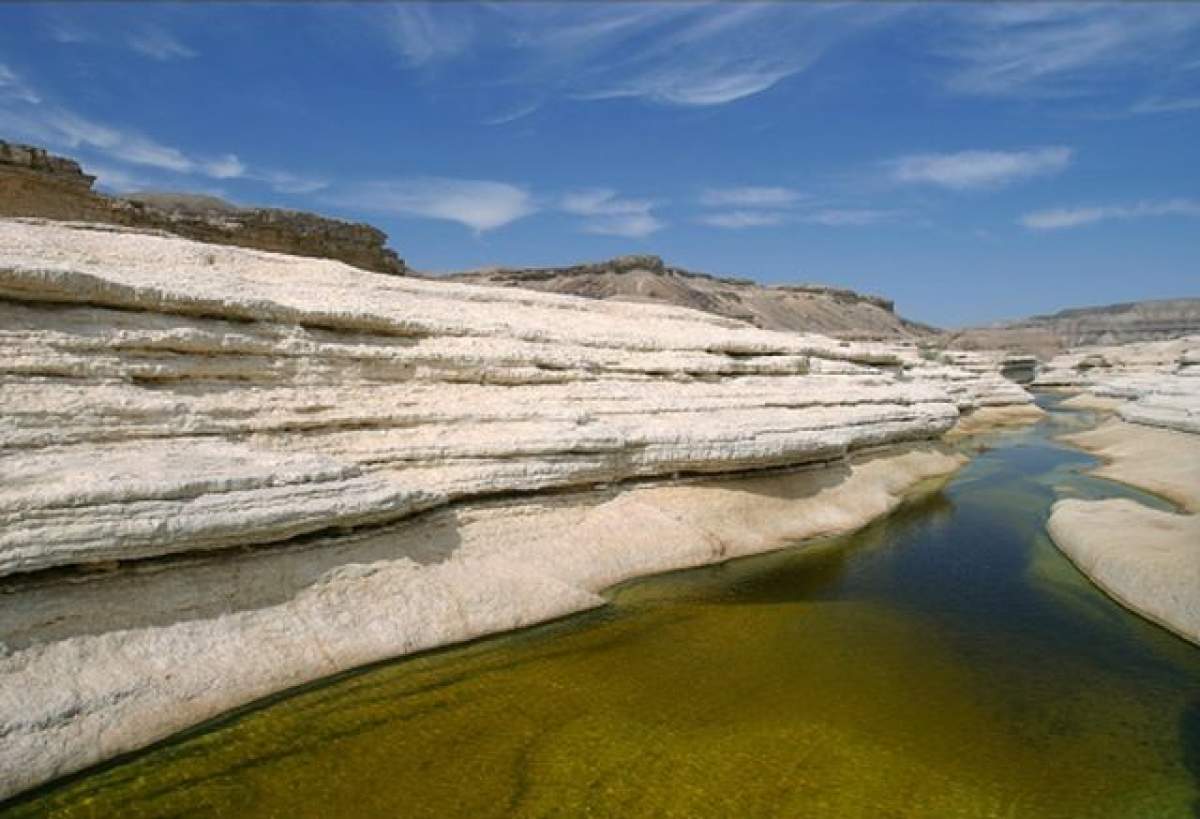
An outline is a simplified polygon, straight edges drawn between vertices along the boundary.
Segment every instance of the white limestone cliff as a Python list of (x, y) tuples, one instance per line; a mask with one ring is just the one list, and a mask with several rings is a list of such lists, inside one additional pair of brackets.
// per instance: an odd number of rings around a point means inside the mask
[(600, 590), (629, 577), (725, 559), (853, 528), (894, 507), (911, 488), (955, 469), (963, 459), (932, 444), (967, 411), (1029, 407), (1029, 395), (1018, 387), (892, 347), (765, 331), (696, 311), (372, 274), (335, 262), (215, 245), (116, 228), (14, 219), (0, 221), (0, 642), (0, 798), (139, 746), (266, 694), (372, 661), (548, 619), (601, 603)]

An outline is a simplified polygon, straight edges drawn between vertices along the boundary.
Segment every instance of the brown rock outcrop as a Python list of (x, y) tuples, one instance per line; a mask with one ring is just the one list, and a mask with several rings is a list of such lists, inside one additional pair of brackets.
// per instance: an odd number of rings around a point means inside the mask
[(598, 263), (556, 268), (491, 268), (455, 274), (450, 279), (480, 284), (501, 285), (608, 300), (663, 303), (682, 306), (750, 323), (763, 329), (794, 332), (815, 332), (841, 338), (864, 340), (921, 339), (938, 333), (936, 329), (900, 318), (890, 300), (823, 285), (807, 284), (765, 286), (748, 279), (719, 277), (666, 265), (661, 258), (651, 255), (629, 255)]
[(0, 140), (0, 216), (39, 217), (58, 220), (94, 222), (158, 230), (196, 240), (311, 257), (335, 259), (367, 270), (401, 275), (408, 272), (404, 261), (386, 245), (387, 235), (373, 226), (334, 219), (303, 212), (270, 208), (241, 208), (215, 198), (172, 194), (150, 194), (121, 198), (109, 197), (92, 190), (95, 177), (85, 174), (78, 163), (32, 146), (12, 144)]

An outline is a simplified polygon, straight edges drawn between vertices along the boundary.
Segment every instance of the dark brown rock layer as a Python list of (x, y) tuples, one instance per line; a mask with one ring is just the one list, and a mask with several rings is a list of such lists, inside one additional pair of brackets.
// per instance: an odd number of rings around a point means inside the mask
[(405, 262), (386, 246), (387, 234), (369, 225), (338, 220), (303, 212), (269, 208), (240, 208), (213, 198), (155, 194), (132, 198), (112, 198), (93, 191), (94, 177), (84, 173), (77, 162), (48, 153), (44, 149), (0, 141), (0, 216), (37, 217), (70, 221), (84, 221), (158, 230), (200, 241), (313, 257), (335, 259), (371, 271), (401, 275), (407, 273)]

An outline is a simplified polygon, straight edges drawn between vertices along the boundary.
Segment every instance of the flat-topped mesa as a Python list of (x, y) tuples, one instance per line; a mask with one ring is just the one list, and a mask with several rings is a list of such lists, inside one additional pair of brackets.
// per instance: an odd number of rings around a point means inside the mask
[(999, 349), (1036, 355), (1044, 361), (1075, 347), (1163, 341), (1200, 334), (1200, 298), (1180, 298), (1114, 304), (1105, 306), (1065, 309), (1052, 314), (1034, 316), (1018, 321), (968, 329), (952, 333), (948, 339), (949, 345), (965, 349)]
[(44, 149), (32, 146), (7, 143), (0, 139), (0, 166), (4, 166), (9, 173), (28, 172), (71, 187), (89, 190), (96, 178), (83, 173), (81, 166), (73, 160), (51, 154)]
[(816, 284), (761, 285), (750, 279), (716, 276), (667, 265), (660, 257), (651, 255), (629, 255), (602, 262), (560, 267), (530, 268), (488, 268), (450, 275), (451, 280), (516, 287), (582, 296), (595, 299), (664, 303), (700, 310), (744, 322), (765, 329), (798, 332), (816, 332), (835, 337), (864, 340), (891, 340), (929, 337), (939, 331), (896, 316), (893, 302), (876, 296), (864, 295), (845, 289)]
[(406, 264), (386, 245), (387, 235), (373, 226), (284, 209), (238, 207), (213, 197), (178, 194), (139, 194), (124, 198), (106, 196), (91, 189), (96, 177), (84, 173), (78, 163), (36, 147), (0, 142), (0, 216), (41, 218), (100, 223), (162, 231), (202, 241), (321, 258), (333, 258), (367, 270), (400, 275), (407, 273)]
[(895, 305), (893, 300), (870, 294), (864, 294), (850, 289), (815, 283), (798, 283), (794, 284), (784, 284), (768, 285), (770, 289), (784, 292), (810, 294), (824, 296), (844, 304), (866, 303), (874, 305), (887, 312), (895, 314)]

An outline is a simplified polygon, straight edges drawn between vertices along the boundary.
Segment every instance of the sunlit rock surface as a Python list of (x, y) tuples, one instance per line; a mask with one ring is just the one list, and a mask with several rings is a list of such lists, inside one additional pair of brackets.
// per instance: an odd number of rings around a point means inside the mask
[(1115, 405), (1120, 417), (1129, 422), (1200, 434), (1200, 336), (1189, 336), (1164, 342), (1148, 342), (1106, 347), (1084, 347), (1056, 357), (1044, 366), (1033, 383), (1035, 387), (1072, 389), (1101, 399), (1117, 399), (1126, 403)]
[[(1, 797), (146, 743), (257, 697), (370, 661), (544, 620), (601, 603), (596, 592), (622, 579), (781, 546), (800, 538), (845, 531), (893, 508), (911, 487), (954, 470), (962, 459), (930, 445), (970, 410), (1028, 405), (1029, 395), (1008, 381), (922, 358), (912, 349), (765, 331), (692, 310), (370, 274), (341, 263), (214, 245), (116, 228), (0, 219), (0, 576), (0, 644)], [(704, 474), (730, 484), (715, 500)]]
[(1096, 473), (1141, 487), (1170, 498), (1182, 508), (1179, 513), (1154, 510), (1126, 500), (1087, 501), (1070, 499), (1057, 502), (1047, 527), (1055, 542), (1094, 582), (1126, 606), (1193, 641), (1200, 642), (1200, 486), (1200, 336), (1190, 336), (1169, 341), (1080, 348), (1053, 358), (1041, 371), (1034, 385), (1080, 391), (1065, 405), (1111, 413), (1114, 417), (1097, 429), (1065, 438), (1106, 460)]
[(1200, 435), (1113, 419), (1094, 430), (1069, 436), (1065, 440), (1106, 460), (1096, 474), (1148, 489), (1177, 503), (1179, 512), (1156, 510), (1125, 499), (1091, 501), (1068, 499), (1057, 502), (1047, 526), (1054, 541), (1092, 580), (1121, 603), (1200, 645)]

